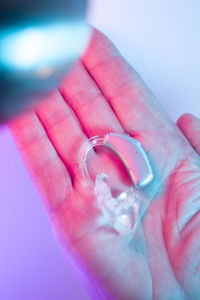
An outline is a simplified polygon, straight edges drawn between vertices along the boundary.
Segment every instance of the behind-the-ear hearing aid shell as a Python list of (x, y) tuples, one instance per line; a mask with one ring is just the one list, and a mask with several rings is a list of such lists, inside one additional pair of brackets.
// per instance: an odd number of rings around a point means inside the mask
[(103, 136), (98, 136), (90, 138), (83, 146), (80, 153), (80, 165), (85, 172), (88, 177), (88, 174), (86, 164), (86, 158), (87, 154), (91, 148), (95, 147), (100, 145), (109, 147), (117, 154), (124, 164), (131, 178), (135, 188), (139, 189), (143, 187), (149, 183), (153, 178), (153, 173), (146, 153), (142, 147), (140, 142), (126, 134), (125, 135), (114, 133), (108, 133)]
[(132, 180), (136, 188), (141, 188), (148, 184), (152, 180), (153, 176), (152, 170), (147, 156), (144, 150), (141, 145), (142, 144), (128, 135), (123, 135), (112, 133), (107, 133), (104, 140), (104, 145), (109, 147), (115, 151), (121, 159), (125, 165)]

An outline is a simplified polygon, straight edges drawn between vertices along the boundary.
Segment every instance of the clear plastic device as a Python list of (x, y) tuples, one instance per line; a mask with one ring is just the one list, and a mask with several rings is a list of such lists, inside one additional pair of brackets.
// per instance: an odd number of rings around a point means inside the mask
[[(110, 133), (100, 136), (96, 136), (89, 139), (84, 144), (80, 152), (80, 167), (82, 170), (84, 175), (87, 179), (94, 191), (96, 195), (98, 206), (107, 221), (107, 225), (111, 226), (119, 233), (123, 235), (134, 234), (134, 233), (139, 222), (139, 215), (140, 199), (138, 191), (150, 182), (153, 178), (153, 172), (147, 155), (140, 142), (126, 134), (125, 135), (114, 133)], [(121, 192), (117, 197), (113, 197), (109, 182), (109, 178), (107, 174), (101, 173), (96, 176), (95, 182), (93, 182), (89, 174), (87, 166), (87, 156), (89, 151), (96, 146), (107, 146), (115, 152), (124, 164), (132, 181), (132, 186)]]

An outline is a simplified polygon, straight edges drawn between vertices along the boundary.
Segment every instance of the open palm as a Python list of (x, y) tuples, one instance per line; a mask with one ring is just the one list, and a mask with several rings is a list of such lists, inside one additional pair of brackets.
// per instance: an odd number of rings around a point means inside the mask
[[(120, 55), (108, 39), (96, 30), (94, 30), (93, 38), (86, 53), (62, 82), (59, 91), (54, 91), (47, 100), (40, 104), (34, 112), (30, 112), (10, 124), (12, 132), (28, 166), (41, 192), (55, 232), (60, 241), (66, 257), (74, 259), (77, 269), (77, 273), (84, 282), (92, 299), (200, 299), (200, 158), (177, 126), (169, 117), (136, 73)], [(122, 236), (107, 226), (101, 226), (99, 222), (101, 214), (95, 204), (96, 199), (78, 167), (78, 154), (83, 142), (89, 137), (108, 132), (127, 133), (139, 140), (148, 154), (153, 167), (154, 177), (153, 181), (141, 191), (149, 206), (135, 235), (132, 239)], [(103, 164), (111, 177), (120, 182), (121, 177), (115, 159), (101, 151), (93, 151), (98, 172)]]

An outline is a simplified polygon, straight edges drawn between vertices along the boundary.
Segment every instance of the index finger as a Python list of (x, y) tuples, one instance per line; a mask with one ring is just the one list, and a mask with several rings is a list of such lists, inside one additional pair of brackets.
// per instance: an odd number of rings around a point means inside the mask
[(89, 73), (91, 75), (110, 104), (125, 130), (131, 134), (135, 135), (140, 134), (142, 130), (158, 128), (162, 123), (162, 129), (165, 125), (169, 128), (169, 124), (173, 122), (155, 98), (137, 73), (126, 61), (119, 53), (112, 43), (101, 33), (95, 29), (88, 49), (82, 59), (82, 62)]

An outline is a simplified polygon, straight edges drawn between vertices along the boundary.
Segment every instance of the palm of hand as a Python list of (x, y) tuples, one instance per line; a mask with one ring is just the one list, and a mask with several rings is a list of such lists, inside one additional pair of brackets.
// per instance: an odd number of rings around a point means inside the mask
[[(146, 149), (150, 150), (156, 171), (156, 177), (144, 193), (150, 203), (148, 210), (142, 221), (142, 225), (134, 238), (130, 241), (114, 232), (98, 226), (96, 220), (100, 215), (92, 202), (96, 201), (87, 188), (79, 183), (75, 184), (74, 195), (67, 204), (70, 206), (61, 211), (65, 221), (62, 225), (62, 235), (66, 235), (75, 251), (86, 266), (90, 275), (95, 276), (99, 282), (113, 294), (115, 299), (151, 299), (153, 294), (156, 299), (182, 299), (187, 296), (191, 299), (198, 299), (198, 269), (199, 265), (198, 254), (199, 250), (198, 246), (199, 234), (197, 226), (197, 214), (199, 207), (197, 201), (200, 191), (200, 181), (199, 158), (193, 150), (185, 141), (178, 129), (174, 128), (174, 132), (168, 134), (157, 130), (153, 132), (147, 129), (141, 137)], [(158, 142), (163, 145), (163, 157), (160, 156), (160, 151), (157, 147)], [(112, 161), (109, 162), (108, 171), (112, 165)], [(95, 290), (95, 283), (91, 282)], [(100, 297), (102, 292), (98, 291)], [(76, 223), (78, 218), (80, 222)], [(70, 227), (72, 231), (68, 232)], [(85, 206), (80, 209), (81, 205)]]
[[(49, 103), (41, 104), (37, 111), (38, 116), (48, 133), (59, 156), (53, 163), (53, 169), (59, 171), (51, 173), (51, 178), (54, 188), (47, 187), (47, 180), (38, 171), (38, 166), (33, 168), (35, 154), (30, 153), (29, 146), (24, 147), (25, 133), (19, 133), (25, 120), (16, 122), (13, 127), (17, 138), (21, 142), (26, 161), (46, 194), (47, 203), (53, 202), (58, 203), (60, 198), (65, 199), (58, 207), (51, 212), (56, 233), (62, 239), (62, 244), (81, 267), (89, 280), (90, 290), (93, 299), (104, 297), (110, 299), (179, 299), (200, 297), (200, 291), (198, 291), (199, 275), (199, 248), (198, 241), (200, 233), (198, 224), (199, 218), (199, 205), (197, 200), (200, 195), (200, 171), (199, 167), (200, 159), (173, 122), (169, 121), (166, 115), (160, 112), (155, 103), (151, 103), (153, 113), (144, 121), (139, 121), (150, 110), (149, 105), (145, 104), (148, 108), (144, 107), (143, 99), (147, 99), (146, 92), (140, 89), (136, 94), (132, 95), (135, 101), (133, 109), (138, 113), (140, 108), (144, 114), (128, 115), (128, 111), (125, 119), (120, 119), (123, 108), (118, 109), (119, 101), (114, 97), (115, 113), (123, 125), (123, 129), (117, 122), (117, 118), (113, 117), (112, 125), (104, 119), (104, 123), (97, 121), (99, 111), (94, 111), (91, 122), (88, 118), (86, 132), (90, 136), (111, 131), (126, 131), (131, 135), (135, 135), (148, 153), (154, 169), (155, 176), (154, 181), (141, 192), (150, 204), (133, 239), (129, 240), (107, 228), (99, 226), (97, 222), (100, 213), (94, 204), (95, 198), (86, 184), (84, 179), (81, 179), (76, 159), (80, 145), (74, 150), (68, 149), (67, 160), (62, 153), (62, 147), (56, 138), (56, 134), (65, 126), (70, 130), (69, 117), (66, 125), (64, 115), (58, 110), (64, 107), (54, 99), (54, 107)], [(74, 108), (72, 103), (78, 103), (79, 97), (72, 97), (75, 77), (77, 81), (77, 71), (66, 79), (68, 88), (63, 88), (63, 94), (67, 94), (67, 98), (84, 126), (86, 122), (84, 118), (88, 105), (87, 101)], [(97, 157), (97, 162), (102, 159), (107, 166), (108, 174), (111, 169), (115, 170), (115, 162), (111, 159), (105, 158), (101, 152)], [(69, 187), (69, 176), (60, 165), (60, 161), (64, 161), (73, 178), (73, 189)], [(112, 47), (105, 38), (96, 33), (94, 48), (99, 45), (98, 39), (103, 39), (105, 47)], [(50, 124), (47, 116), (53, 107), (53, 122)], [(134, 104), (127, 101), (124, 100), (123, 107)], [(83, 130), (79, 129), (79, 137), (82, 142)], [(125, 97), (130, 93), (129, 89), (124, 90)], [(135, 117), (136, 121), (134, 125), (129, 121)], [(109, 93), (104, 83), (105, 94)], [(80, 97), (84, 98), (83, 89)], [(53, 150), (46, 149), (47, 153)], [(72, 139), (71, 149), (74, 144)], [(60, 118), (62, 122), (56, 122)], [(77, 122), (74, 118), (71, 122)], [(69, 156), (73, 162), (69, 162)], [(80, 96), (79, 90), (76, 95)], [(80, 73), (80, 65), (78, 69)], [(30, 116), (28, 120), (30, 124)]]

